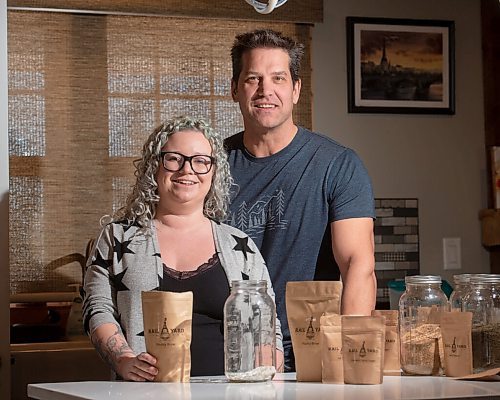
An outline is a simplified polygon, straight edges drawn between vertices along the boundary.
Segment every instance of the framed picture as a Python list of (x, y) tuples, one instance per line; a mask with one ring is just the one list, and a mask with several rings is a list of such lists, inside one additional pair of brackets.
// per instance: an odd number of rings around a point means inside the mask
[(348, 99), (348, 111), (352, 113), (400, 113), (423, 114), (455, 114), (454, 73), (454, 21), (350, 17), (346, 18), (347, 37)]

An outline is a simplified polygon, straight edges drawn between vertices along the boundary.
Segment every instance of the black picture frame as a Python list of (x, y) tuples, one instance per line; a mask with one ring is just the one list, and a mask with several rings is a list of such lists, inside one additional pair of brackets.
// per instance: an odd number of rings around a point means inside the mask
[(348, 113), (439, 114), (455, 114), (455, 74), (454, 21), (361, 17), (346, 17), (347, 51)]

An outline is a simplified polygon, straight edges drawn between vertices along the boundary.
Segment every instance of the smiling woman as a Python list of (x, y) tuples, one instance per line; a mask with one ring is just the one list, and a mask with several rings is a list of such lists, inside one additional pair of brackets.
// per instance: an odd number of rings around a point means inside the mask
[[(123, 208), (118, 211), (104, 227), (93, 248), (85, 276), (84, 319), (85, 326), (96, 348), (117, 374), (125, 380), (144, 381), (154, 380), (157, 375), (156, 358), (146, 351), (141, 306), (141, 291), (193, 292), (193, 333), (191, 345), (192, 375), (220, 375), (224, 373), (223, 306), (229, 294), (230, 281), (245, 279), (267, 281), (268, 295), (275, 297), (264, 261), (253, 241), (243, 232), (222, 223), (226, 213), (229, 194), (232, 181), (221, 135), (215, 132), (202, 120), (179, 117), (164, 122), (153, 131), (144, 144), (141, 158), (136, 161), (136, 182)], [(276, 320), (277, 349), (282, 350), (280, 324)]]

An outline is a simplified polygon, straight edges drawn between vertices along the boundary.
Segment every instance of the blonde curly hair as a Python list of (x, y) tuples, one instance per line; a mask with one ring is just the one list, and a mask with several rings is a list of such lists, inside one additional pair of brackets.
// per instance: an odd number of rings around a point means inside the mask
[(188, 130), (194, 130), (202, 133), (209, 142), (212, 149), (212, 156), (215, 161), (213, 167), (214, 171), (210, 190), (205, 198), (203, 211), (205, 216), (219, 222), (225, 218), (228, 206), (231, 186), (233, 184), (222, 136), (217, 133), (204, 121), (200, 119), (194, 119), (184, 116), (180, 116), (165, 121), (152, 132), (144, 144), (141, 158), (134, 161), (136, 182), (126, 201), (126, 205), (117, 211), (113, 216), (113, 221), (121, 221), (125, 220), (130, 224), (136, 224), (143, 228), (150, 227), (156, 212), (156, 207), (159, 201), (157, 190), (156, 173), (162, 164), (160, 152), (172, 134)]

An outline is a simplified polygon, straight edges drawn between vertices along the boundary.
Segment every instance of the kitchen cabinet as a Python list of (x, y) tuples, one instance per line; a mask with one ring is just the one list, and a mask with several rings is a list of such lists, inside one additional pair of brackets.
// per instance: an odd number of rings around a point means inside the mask
[(27, 400), (27, 384), (43, 382), (60, 382), (94, 380), (109, 380), (111, 376), (110, 368), (103, 362), (91, 343), (86, 337), (80, 340), (61, 342), (34, 343), (22, 344), (11, 344), (11, 400)]

